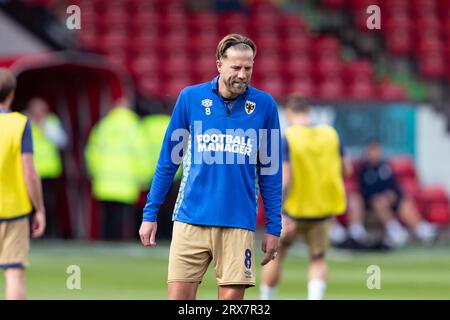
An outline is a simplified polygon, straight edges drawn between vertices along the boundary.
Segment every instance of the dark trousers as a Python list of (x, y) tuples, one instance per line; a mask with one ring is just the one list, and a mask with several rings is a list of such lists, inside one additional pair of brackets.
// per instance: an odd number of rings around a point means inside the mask
[(102, 239), (109, 241), (127, 240), (137, 238), (136, 222), (135, 221), (137, 212), (133, 205), (118, 202), (106, 201), (101, 201)]
[(46, 226), (44, 236), (44, 238), (59, 238), (61, 235), (61, 228), (59, 219), (61, 212), (57, 211), (62, 209), (58, 207), (58, 203), (59, 193), (60, 189), (58, 183), (58, 179), (42, 179), (42, 186), (44, 203), (46, 210)]

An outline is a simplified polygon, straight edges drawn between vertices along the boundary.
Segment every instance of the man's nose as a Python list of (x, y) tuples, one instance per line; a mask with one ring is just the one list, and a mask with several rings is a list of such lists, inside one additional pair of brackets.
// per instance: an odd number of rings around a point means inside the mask
[(238, 78), (243, 79), (247, 78), (246, 77), (246, 74), (244, 69), (241, 69), (238, 74)]

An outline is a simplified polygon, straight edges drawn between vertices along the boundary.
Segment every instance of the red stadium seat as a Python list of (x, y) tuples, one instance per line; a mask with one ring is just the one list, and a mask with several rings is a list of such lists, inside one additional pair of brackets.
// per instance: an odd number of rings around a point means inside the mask
[(265, 55), (261, 54), (260, 56), (256, 56), (255, 60), (255, 64), (256, 62), (259, 69), (265, 73), (263, 74), (270, 75), (275, 75), (273, 74), (279, 75), (281, 71), (282, 66), (282, 62), (279, 56), (273, 55)]
[(214, 27), (215, 28), (218, 23), (218, 16), (214, 12), (208, 11), (202, 11), (190, 15), (189, 18), (190, 31), (195, 33), (200, 31), (201, 30), (206, 27), (210, 28)]
[(188, 41), (188, 45), (189, 51), (193, 57), (201, 55), (207, 55), (210, 59), (214, 59), (217, 45), (220, 40), (218, 33), (215, 28), (210, 30), (206, 30), (202, 31)]
[(430, 37), (420, 37), (418, 40), (417, 49), (417, 53), (420, 55), (435, 51), (439, 51), (443, 50), (444, 46), (444, 44), (440, 37), (436, 35), (434, 35)]
[(305, 33), (300, 33), (302, 34), (297, 34), (293, 36), (288, 36), (283, 38), (280, 50), (283, 55), (287, 58), (294, 58), (300, 55), (308, 55), (311, 51), (311, 40), (309, 36)]
[(299, 55), (299, 56), (287, 58), (289, 59), (283, 63), (283, 64), (285, 68), (285, 73), (288, 77), (293, 78), (294, 78), (298, 75), (310, 75), (313, 67), (311, 59), (306, 55)]
[(280, 44), (280, 40), (277, 34), (273, 32), (267, 32), (260, 35), (254, 35), (254, 39), (253, 39), (257, 47), (258, 51), (262, 53), (263, 54), (268, 50), (275, 51), (279, 51)]
[(344, 183), (345, 189), (347, 193), (355, 192), (359, 192), (359, 185), (357, 179), (355, 175), (353, 175), (349, 177), (344, 177)]
[(172, 53), (161, 61), (160, 62), (160, 75), (164, 77), (173, 77), (181, 74), (187, 76), (190, 74), (191, 60), (182, 52), (177, 51)]
[(316, 92), (315, 91), (314, 81), (310, 75), (305, 73), (299, 73), (294, 75), (294, 77), (289, 80), (287, 86), (287, 93), (300, 92), (307, 98), (311, 98), (315, 97)]
[(169, 101), (174, 102), (177, 98), (181, 90), (188, 85), (192, 84), (192, 82), (189, 76), (185, 75), (186, 76), (182, 76), (172, 77), (165, 85), (161, 86), (161, 93), (163, 97), (163, 99)]
[(157, 8), (154, 2), (152, 1), (132, 0), (128, 0), (127, 3), (128, 7), (128, 11), (134, 16), (140, 13), (147, 12), (151, 12), (156, 13)]
[(334, 75), (338, 76), (342, 75), (342, 71), (343, 67), (342, 62), (339, 56), (335, 55), (331, 55), (327, 57), (324, 56), (320, 57), (318, 61), (315, 64), (315, 70), (316, 78), (320, 80)]
[(94, 29), (86, 29), (85, 31), (81, 32), (77, 32), (77, 39), (80, 47), (87, 49), (94, 50), (98, 47), (98, 36)]
[(421, 74), (425, 77), (429, 79), (443, 79), (446, 75), (446, 68), (447, 64), (444, 56), (445, 55), (438, 51), (431, 51), (426, 54), (422, 54), (419, 58), (419, 69)]
[(406, 89), (402, 86), (385, 81), (385, 82), (381, 83), (378, 88), (378, 93), (377, 95), (379, 99), (387, 101), (400, 101), (405, 100), (407, 96), (406, 91)]
[(421, 208), (424, 213), (427, 220), (443, 225), (448, 225), (450, 222), (450, 204), (447, 192), (440, 186), (429, 186), (422, 188), (420, 195)]
[(194, 78), (195, 82), (204, 82), (212, 80), (212, 78), (216, 76), (218, 72), (213, 56), (205, 55), (199, 55), (194, 61), (191, 68), (192, 77)]
[(141, 77), (136, 79), (137, 86), (137, 90), (143, 95), (157, 99), (161, 99), (161, 82), (156, 73), (148, 73), (150, 74), (146, 74)]
[(389, 162), (395, 176), (399, 179), (408, 178), (417, 179), (416, 171), (415, 166), (413, 159), (407, 156), (395, 156), (390, 159)]
[(138, 55), (137, 57), (133, 59), (128, 62), (128, 66), (130, 70), (134, 75), (138, 76), (158, 72), (158, 68), (159, 62), (158, 56), (153, 51), (151, 55), (150, 53), (146, 54)]
[(418, 33), (422, 33), (422, 34), (427, 32), (431, 34), (439, 35), (441, 32), (441, 23), (437, 16), (433, 15), (431, 16), (425, 16), (421, 17), (418, 19), (414, 20), (413, 28), (414, 27), (415, 28), (415, 32)]
[[(413, 0), (411, 5), (412, 13), (415, 18), (426, 17), (432, 16), (437, 14), (437, 12), (438, 8), (436, 3), (440, 1), (419, 0)], [(441, 1), (444, 2), (445, 0)]]
[(145, 29), (146, 26), (151, 25), (156, 27), (159, 28), (160, 23), (161, 25), (162, 17), (157, 12), (151, 11), (139, 11), (134, 14), (132, 19), (130, 19), (130, 23), (136, 30)]
[(316, 38), (314, 45), (314, 49), (315, 55), (319, 57), (322, 56), (326, 57), (340, 54), (340, 49), (341, 49), (339, 40), (336, 37), (332, 36), (324, 36), (317, 39)]
[(345, 64), (344, 70), (345, 69), (345, 76), (347, 80), (352, 81), (357, 78), (359, 80), (364, 79), (368, 79), (372, 81), (374, 74), (373, 66), (372, 62), (366, 59), (355, 59)]
[[(227, 12), (219, 14), (219, 31), (221, 35), (224, 34), (234, 33), (238, 30), (246, 30), (248, 18), (245, 14), (236, 12)], [(243, 32), (243, 34), (247, 34), (247, 32)]]
[(249, 30), (257, 30), (265, 32), (266, 31), (273, 31), (277, 32), (279, 28), (279, 23), (281, 19), (279, 15), (277, 10), (265, 10), (260, 12), (251, 12), (248, 20), (248, 24)]
[(274, 99), (279, 100), (281, 100), (285, 95), (285, 85), (281, 77), (274, 76), (270, 77), (264, 78), (260, 85), (260, 89), (267, 92), (272, 95)]
[(347, 93), (349, 99), (353, 100), (364, 101), (370, 101), (376, 99), (376, 88), (372, 80), (363, 76), (359, 80), (356, 76), (348, 87)]
[(413, 26), (413, 21), (406, 15), (395, 15), (397, 16), (392, 16), (387, 18), (382, 25), (382, 29), (384, 29), (386, 35), (397, 29), (406, 29), (410, 30)]
[(285, 14), (281, 17), (281, 21), (279, 23), (279, 28), (282, 35), (291, 35), (309, 33), (309, 31), (306, 23), (301, 19), (299, 15), (295, 14)]
[(127, 40), (127, 48), (128, 48), (133, 52), (138, 52), (145, 49), (146, 50), (152, 50), (156, 52), (158, 52), (163, 49), (161, 49), (161, 43), (158, 36), (153, 34), (136, 34), (135, 36), (131, 37)]
[(342, 81), (338, 76), (334, 75), (330, 75), (321, 82), (318, 87), (316, 93), (318, 99), (329, 101), (343, 100), (345, 97), (345, 90)]
[(353, 10), (359, 10), (367, 8), (370, 5), (374, 4), (378, 4), (379, 1), (375, 0), (350, 0), (350, 5)]
[(390, 32), (386, 34), (386, 42), (388, 50), (392, 53), (399, 55), (407, 55), (411, 53), (413, 49), (413, 41), (412, 34), (409, 28), (401, 28), (397, 29), (394, 29)]
[(123, 30), (119, 29), (120, 30), (112, 30), (98, 38), (98, 43), (97, 44), (99, 49), (104, 52), (108, 52), (113, 49), (122, 47), (122, 48), (126, 46), (128, 39), (127, 33)]
[(347, 2), (346, 0), (323, 0), (322, 3), (325, 7), (332, 9), (344, 9), (346, 8), (348, 3)]

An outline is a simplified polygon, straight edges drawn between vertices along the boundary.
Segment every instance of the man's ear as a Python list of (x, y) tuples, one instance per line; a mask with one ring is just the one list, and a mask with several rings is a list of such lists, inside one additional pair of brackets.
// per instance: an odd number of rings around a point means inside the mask
[(223, 63), (219, 60), (216, 60), (216, 66), (219, 73), (221, 72), (222, 64)]
[(12, 91), (8, 96), (6, 99), (6, 100), (8, 104), (12, 104), (13, 101), (15, 96), (15, 91)]
[(292, 126), (294, 118), (294, 114), (291, 109), (287, 108), (285, 110), (285, 116), (286, 120), (290, 126), (291, 124)]

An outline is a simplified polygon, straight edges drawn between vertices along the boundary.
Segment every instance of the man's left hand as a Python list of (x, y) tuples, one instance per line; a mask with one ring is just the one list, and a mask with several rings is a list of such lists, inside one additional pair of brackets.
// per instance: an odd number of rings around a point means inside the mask
[(279, 244), (279, 237), (269, 234), (266, 233), (263, 240), (262, 245), (262, 250), (265, 254), (263, 260), (260, 265), (264, 266), (265, 265), (276, 257)]

